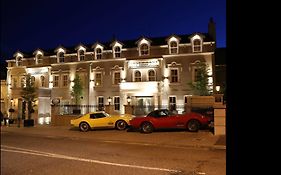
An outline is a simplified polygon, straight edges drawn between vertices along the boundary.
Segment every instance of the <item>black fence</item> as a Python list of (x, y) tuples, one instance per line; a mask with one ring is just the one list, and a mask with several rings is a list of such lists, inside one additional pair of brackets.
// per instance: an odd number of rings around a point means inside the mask
[[(105, 106), (99, 105), (58, 105), (52, 107), (56, 110), (52, 110), (55, 111), (60, 115), (74, 115), (85, 114), (91, 112), (101, 111), (105, 111)], [(184, 113), (188, 111), (186, 105), (153, 105), (139, 106), (135, 105), (133, 106), (132, 107), (132, 114), (137, 116), (141, 115), (145, 115), (156, 109), (168, 109), (174, 112), (179, 114)], [(200, 108), (196, 108), (194, 107), (188, 110), (191, 111), (200, 113), (204, 115), (213, 117), (214, 115), (214, 110), (212, 107)]]

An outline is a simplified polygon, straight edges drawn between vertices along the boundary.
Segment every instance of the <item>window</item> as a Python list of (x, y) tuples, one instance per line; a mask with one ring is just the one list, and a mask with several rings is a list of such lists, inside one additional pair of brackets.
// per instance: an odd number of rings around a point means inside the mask
[(140, 71), (136, 71), (135, 74), (135, 82), (141, 82), (141, 72)]
[(169, 97), (169, 110), (173, 111), (176, 110), (176, 97)]
[(121, 56), (121, 48), (118, 46), (117, 45), (114, 49), (114, 57), (116, 58), (120, 58)]
[(102, 74), (100, 73), (96, 73), (95, 76), (95, 86), (101, 86), (102, 82)]
[(59, 55), (59, 63), (63, 63), (65, 61), (64, 58), (64, 54), (65, 53), (61, 52), (57, 55)]
[(59, 85), (59, 76), (57, 75), (54, 76), (53, 87), (58, 87)]
[(63, 87), (67, 87), (68, 85), (68, 75), (63, 75)]
[(102, 52), (101, 48), (97, 48), (96, 51), (96, 59), (102, 59)]
[(22, 77), (21, 80), (21, 87), (24, 88), (26, 84), (26, 80), (25, 77)]
[(103, 111), (104, 109), (104, 97), (98, 97), (98, 111)]
[(107, 116), (103, 113), (97, 113), (93, 114), (90, 114), (90, 118), (93, 119), (97, 119), (106, 117)]
[(197, 39), (193, 40), (193, 51), (196, 52), (201, 52), (202, 51), (201, 40), (200, 39)]
[(43, 61), (42, 56), (43, 55), (39, 54), (37, 55), (36, 56), (36, 64), (42, 64)]
[(31, 76), (31, 85), (32, 83), (35, 87), (35, 77), (33, 76)]
[(41, 87), (45, 87), (45, 77), (44, 76), (40, 76), (41, 86)]
[(18, 59), (17, 60), (16, 65), (18, 66), (22, 66), (22, 57), (20, 56), (16, 58)]
[(175, 83), (178, 82), (178, 69), (171, 69), (171, 83)]
[(147, 44), (142, 44), (140, 47), (140, 56), (147, 55), (149, 54), (149, 48)]
[(114, 109), (119, 111), (120, 109), (120, 97), (114, 97)]
[(172, 41), (171, 43), (170, 41), (170, 54), (177, 54), (178, 52), (178, 45), (176, 41)]
[(79, 55), (80, 61), (84, 61), (85, 59), (85, 55), (84, 50), (80, 50), (79, 53)]
[(116, 85), (120, 83), (121, 82), (120, 73), (121, 72), (115, 72), (114, 75), (114, 84)]
[(150, 81), (156, 81), (155, 71), (153, 70), (149, 70), (148, 75), (149, 82)]
[(13, 78), (13, 83), (12, 87), (15, 88), (17, 88), (17, 79), (15, 78)]
[(194, 68), (194, 82), (197, 82), (200, 78), (200, 73), (198, 69), (199, 68)]

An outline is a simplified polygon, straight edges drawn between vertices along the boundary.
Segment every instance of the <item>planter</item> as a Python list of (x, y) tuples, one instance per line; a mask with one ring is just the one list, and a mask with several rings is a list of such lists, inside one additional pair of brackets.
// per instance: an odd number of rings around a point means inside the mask
[(24, 122), (24, 127), (30, 127), (34, 126), (34, 119), (25, 119)]

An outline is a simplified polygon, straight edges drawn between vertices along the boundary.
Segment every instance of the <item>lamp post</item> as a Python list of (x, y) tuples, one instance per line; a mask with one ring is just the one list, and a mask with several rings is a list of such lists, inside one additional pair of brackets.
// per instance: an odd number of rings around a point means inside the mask
[(108, 98), (109, 106), (111, 102), (111, 100), (112, 100), (110, 96)]
[(218, 84), (216, 87), (216, 91), (219, 92), (220, 90), (220, 86)]

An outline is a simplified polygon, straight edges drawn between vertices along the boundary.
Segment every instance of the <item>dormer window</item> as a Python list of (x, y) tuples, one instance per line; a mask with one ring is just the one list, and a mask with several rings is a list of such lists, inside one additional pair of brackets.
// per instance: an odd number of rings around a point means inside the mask
[(120, 58), (121, 56), (121, 48), (118, 46), (117, 45), (114, 49), (114, 58)]
[(35, 63), (38, 64), (42, 64), (43, 60), (42, 58), (42, 54), (37, 54), (35, 58)]
[(63, 63), (65, 61), (64, 54), (63, 52), (59, 52), (58, 57), (59, 63)]
[(148, 55), (149, 53), (149, 48), (148, 44), (142, 44), (140, 47), (140, 56)]
[(102, 59), (102, 49), (101, 48), (97, 48), (96, 51), (96, 59)]
[(178, 43), (175, 41), (171, 41), (170, 44), (170, 54), (178, 54)]
[(80, 51), (79, 49), (79, 59), (80, 61), (84, 61), (85, 59), (85, 51), (81, 49)]
[(191, 42), (192, 48), (192, 52), (202, 52), (202, 48), (204, 35), (200, 34), (196, 34), (192, 35), (191, 37), (189, 37)]
[(20, 56), (19, 55), (16, 59), (16, 65), (18, 66), (22, 66), (22, 57)]
[(202, 47), (201, 40), (200, 39), (197, 39), (193, 40), (193, 52), (201, 52), (202, 51)]

